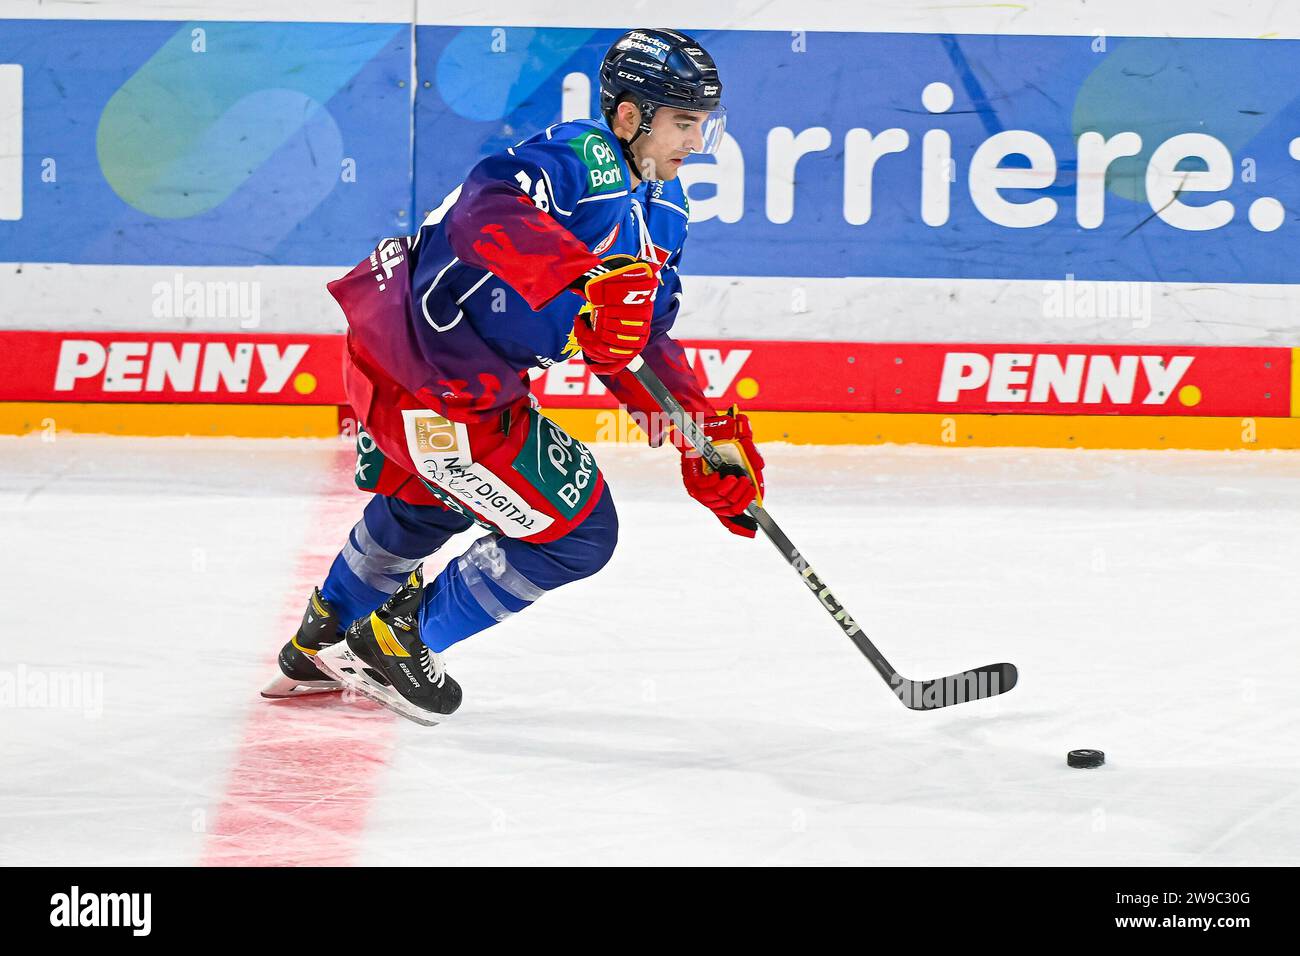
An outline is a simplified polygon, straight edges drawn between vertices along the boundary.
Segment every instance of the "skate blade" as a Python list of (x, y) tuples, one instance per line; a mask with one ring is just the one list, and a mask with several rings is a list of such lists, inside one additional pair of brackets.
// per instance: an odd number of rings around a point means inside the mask
[(320, 669), (336, 679), (344, 688), (355, 692), (405, 718), (423, 726), (436, 726), (446, 718), (439, 715), (437, 720), (427, 711), (422, 710), (409, 702), (389, 686), (380, 683), (369, 676), (366, 671), (367, 665), (349, 649), (345, 640), (321, 651), (313, 660)]
[(325, 679), (323, 674), (321, 680), (298, 680), (279, 674), (260, 691), (262, 697), (268, 699), (287, 699), (324, 693), (335, 692), (342, 690), (342, 685), (337, 681)]

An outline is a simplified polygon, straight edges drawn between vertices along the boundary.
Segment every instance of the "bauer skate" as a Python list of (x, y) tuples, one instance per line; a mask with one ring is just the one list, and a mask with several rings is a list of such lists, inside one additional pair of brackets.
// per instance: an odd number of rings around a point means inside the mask
[(421, 725), (433, 727), (452, 714), (461, 704), (462, 689), (447, 673), (441, 655), (430, 650), (419, 637), (418, 615), (423, 591), (422, 569), (417, 567), (398, 591), (375, 612), (352, 623), (343, 640), (321, 651), (314, 660), (318, 667), (337, 680), (347, 690), (352, 690)]
[(260, 693), (267, 699), (283, 699), (340, 690), (342, 685), (321, 671), (315, 664), (315, 658), (321, 649), (342, 640), (341, 625), (333, 609), (316, 588), (313, 592), (297, 633), (282, 649), (278, 657), (279, 673)]

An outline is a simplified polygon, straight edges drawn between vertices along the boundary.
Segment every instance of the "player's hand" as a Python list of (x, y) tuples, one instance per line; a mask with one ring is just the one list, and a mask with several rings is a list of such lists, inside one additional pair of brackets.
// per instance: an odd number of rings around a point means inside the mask
[(764, 463), (753, 442), (749, 419), (734, 406), (724, 415), (706, 417), (703, 423), (703, 432), (727, 464), (722, 471), (716, 471), (692, 448), (683, 451), (681, 463), (684, 484), (688, 493), (715, 513), (726, 528), (733, 533), (750, 538), (756, 537), (757, 523), (744, 511), (755, 500), (761, 505), (764, 491), (763, 471)]
[(575, 319), (573, 342), (586, 355), (587, 364), (598, 374), (611, 375), (621, 371), (646, 345), (650, 336), (655, 299), (659, 284), (656, 271), (651, 264), (619, 253), (606, 258), (599, 267), (576, 280), (572, 287), (588, 300)]

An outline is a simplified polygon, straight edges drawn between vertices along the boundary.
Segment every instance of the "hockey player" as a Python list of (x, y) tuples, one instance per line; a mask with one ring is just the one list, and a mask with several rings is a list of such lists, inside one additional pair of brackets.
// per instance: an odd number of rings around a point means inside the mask
[[(680, 451), (685, 489), (736, 534), (754, 537), (755, 523), (743, 510), (763, 492), (762, 465), (747, 418), (734, 407), (721, 416), (708, 402), (678, 343), (669, 336), (681, 302), (678, 269), (688, 225), (688, 204), (677, 174), (686, 157), (716, 150), (724, 126), (719, 75), (713, 60), (692, 37), (664, 29), (628, 31), (608, 50), (600, 69), (601, 120), (563, 122), (480, 162), (410, 238), (386, 240), (350, 273), (328, 286), (348, 318), (345, 393), (365, 428), (358, 435), (357, 484), (374, 495), (320, 588), (312, 594), (301, 627), (279, 656), (281, 675), (262, 693), (271, 698), (349, 687), (418, 722), (432, 725), (458, 709), (462, 689), (446, 672), (443, 654), (450, 646), (523, 610), (549, 591), (597, 572), (613, 554), (618, 526), (612, 495), (590, 450), (540, 413), (530, 400), (528, 372), (580, 351), (593, 372), (646, 426), (653, 447), (669, 436)], [(639, 353), (733, 465), (724, 474), (710, 469), (677, 432), (663, 426), (657, 407), (626, 367)], [(420, 565), (452, 536), (477, 524), (488, 531), (425, 586)]]

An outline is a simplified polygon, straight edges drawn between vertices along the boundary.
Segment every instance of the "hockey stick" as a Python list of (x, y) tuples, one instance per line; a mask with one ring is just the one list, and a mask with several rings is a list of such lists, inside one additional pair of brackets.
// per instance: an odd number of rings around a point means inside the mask
[[(745, 509), (786, 560), (802, 578), (821, 605), (894, 691), (904, 705), (913, 710), (931, 710), (972, 700), (996, 696), (1012, 689), (1018, 681), (1018, 671), (1012, 663), (994, 664), (928, 681), (914, 681), (900, 675), (872, 642), (764, 508), (755, 503)], [(674, 424), (716, 471), (727, 471), (729, 466), (653, 370), (638, 355), (627, 367)]]

